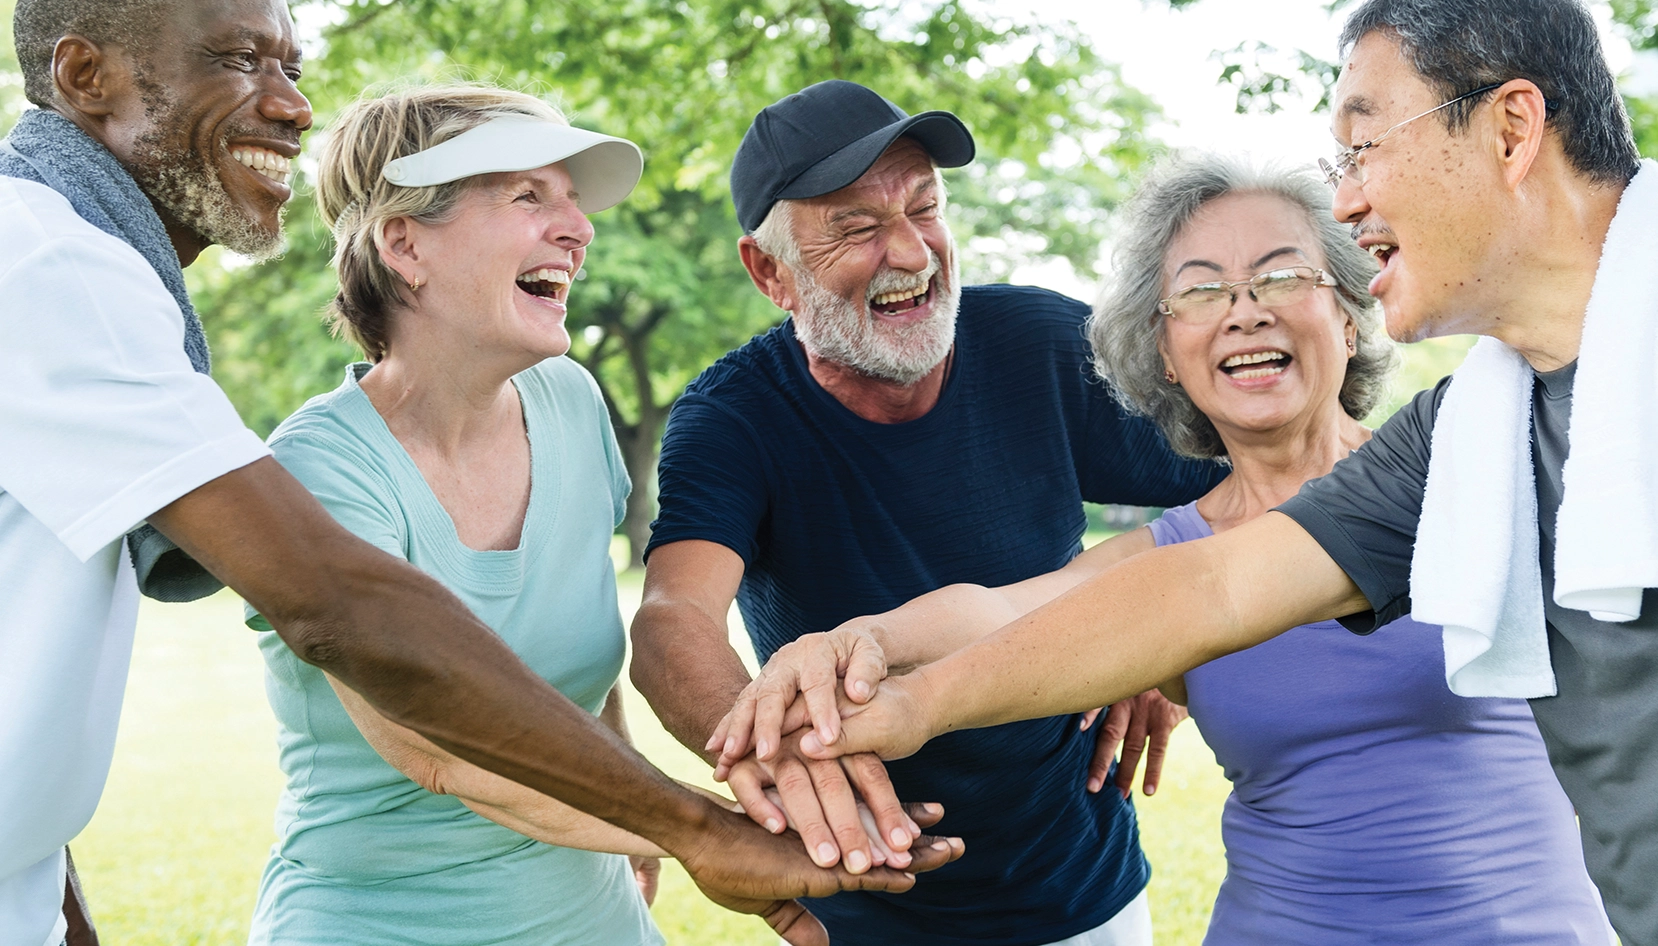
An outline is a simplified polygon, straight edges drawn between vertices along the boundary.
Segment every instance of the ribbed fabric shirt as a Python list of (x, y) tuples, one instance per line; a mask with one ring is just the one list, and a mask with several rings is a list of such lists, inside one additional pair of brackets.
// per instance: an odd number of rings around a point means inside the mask
[[(706, 370), (677, 402), (666, 429), (660, 468), (660, 511), (650, 548), (693, 538), (722, 544), (739, 554), (747, 567), (736, 599), (760, 659), (803, 633), (826, 630), (858, 615), (880, 612), (952, 582), (1004, 585), (1059, 568), (1077, 554), (1085, 524), (1081, 501), (1167, 506), (1196, 498), (1219, 477), (1217, 466), (1176, 458), (1150, 423), (1127, 416), (1091, 372), (1083, 329), (1087, 306), (1043, 289), (981, 285), (963, 289), (952, 365), (935, 408), (921, 418), (901, 424), (871, 423), (852, 413), (813, 380), (790, 321), (755, 339)], [(840, 946), (976, 943), (1033, 946), (1061, 940), (1104, 923), (1141, 891), (1149, 878), (1132, 806), (1112, 790), (1090, 795), (1084, 785), (1095, 734), (1080, 732), (1076, 715), (950, 734), (888, 768), (901, 799), (942, 802), (948, 812), (937, 830), (965, 838), (968, 856), (923, 876), (908, 894), (847, 893), (809, 904)]]

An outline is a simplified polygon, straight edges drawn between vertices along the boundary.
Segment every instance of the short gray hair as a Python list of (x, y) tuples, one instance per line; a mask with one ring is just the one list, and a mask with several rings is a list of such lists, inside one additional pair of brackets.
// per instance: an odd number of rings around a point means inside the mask
[[(1547, 102), (1547, 125), (1557, 132), (1568, 160), (1579, 173), (1603, 184), (1624, 184), (1634, 176), (1640, 161), (1628, 116), (1603, 52), (1592, 16), (1580, 0), (1369, 0), (1350, 14), (1339, 42), (1344, 55), (1370, 32), (1382, 32), (1398, 42), (1405, 59), (1444, 100), (1518, 77), (1533, 81)], [(1439, 117), (1449, 131), (1458, 132), (1467, 128), (1470, 114), (1489, 93), (1447, 108)]]
[(1303, 211), (1319, 240), (1326, 270), (1336, 282), (1335, 294), (1341, 311), (1357, 326), (1356, 352), (1349, 360), (1339, 399), (1347, 414), (1361, 420), (1383, 399), (1400, 355), (1386, 334), (1378, 308), (1366, 288), (1377, 269), (1373, 259), (1332, 216), (1330, 189), (1312, 172), (1275, 167), (1257, 168), (1242, 160), (1213, 154), (1194, 154), (1171, 159), (1154, 170), (1122, 212), (1113, 271), (1088, 324), (1096, 368), (1128, 411), (1151, 418), (1177, 453), (1194, 458), (1224, 457), (1227, 449), (1213, 425), (1179, 385), (1166, 383), (1158, 345), (1165, 319), (1156, 310), (1162, 294), (1166, 255), (1171, 245), (1204, 204), (1231, 193), (1259, 193), (1280, 197)]
[(801, 257), (798, 237), (794, 231), (794, 199), (778, 199), (772, 206), (759, 226), (750, 234), (762, 251), (791, 267), (798, 266)]

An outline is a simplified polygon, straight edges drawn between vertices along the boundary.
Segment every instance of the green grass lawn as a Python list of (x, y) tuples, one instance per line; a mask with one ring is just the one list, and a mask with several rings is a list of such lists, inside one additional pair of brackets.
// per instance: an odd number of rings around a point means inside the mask
[[(243, 944), (260, 872), (273, 839), (272, 814), (280, 783), (274, 744), (274, 726), (262, 691), (262, 664), (250, 632), (242, 626), (240, 600), (225, 593), (188, 606), (144, 602), (120, 735), (107, 788), (97, 815), (73, 847), (104, 942), (128, 946)], [(1153, 798), (1136, 797), (1146, 849), (1155, 869), (1150, 895), (1159, 946), (1198, 945), (1223, 868), (1217, 821), (1227, 785), (1192, 725), (1179, 730), (1162, 790)], [(777, 943), (759, 919), (726, 913), (704, 900), (677, 865), (669, 865), (653, 913), (671, 943), (689, 946)], [(646, 757), (676, 777), (711, 785), (707, 767), (660, 728), (641, 697), (628, 689), (626, 703), (635, 740)], [(630, 617), (640, 594), (636, 578), (624, 578), (620, 592), (624, 614)]]

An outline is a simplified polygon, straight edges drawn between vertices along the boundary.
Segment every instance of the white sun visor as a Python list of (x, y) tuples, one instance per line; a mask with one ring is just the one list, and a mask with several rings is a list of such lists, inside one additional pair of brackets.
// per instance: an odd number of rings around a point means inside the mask
[(525, 117), (499, 117), (421, 152), (388, 161), (381, 173), (388, 182), (403, 187), (431, 186), (485, 173), (528, 170), (562, 162), (571, 177), (585, 213), (594, 213), (616, 205), (630, 193), (642, 175), (643, 159), (639, 148), (630, 141), (552, 122)]

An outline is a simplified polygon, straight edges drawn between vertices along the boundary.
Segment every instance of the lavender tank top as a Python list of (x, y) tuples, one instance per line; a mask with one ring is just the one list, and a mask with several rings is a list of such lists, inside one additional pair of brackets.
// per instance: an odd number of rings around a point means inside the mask
[[(1185, 675), (1192, 718), (1233, 786), (1221, 819), (1228, 869), (1214, 907), (1204, 946), (1263, 946), (1431, 943), (1441, 946), (1608, 943), (1608, 927), (1585, 869), (1573, 811), (1554, 777), (1527, 702), (1517, 699), (1464, 699), (1446, 688), (1440, 628), (1405, 618), (1361, 637), (1330, 621), (1298, 627), (1255, 647), (1200, 666)], [(1171, 509), (1150, 525), (1159, 547), (1213, 534), (1193, 504)]]

